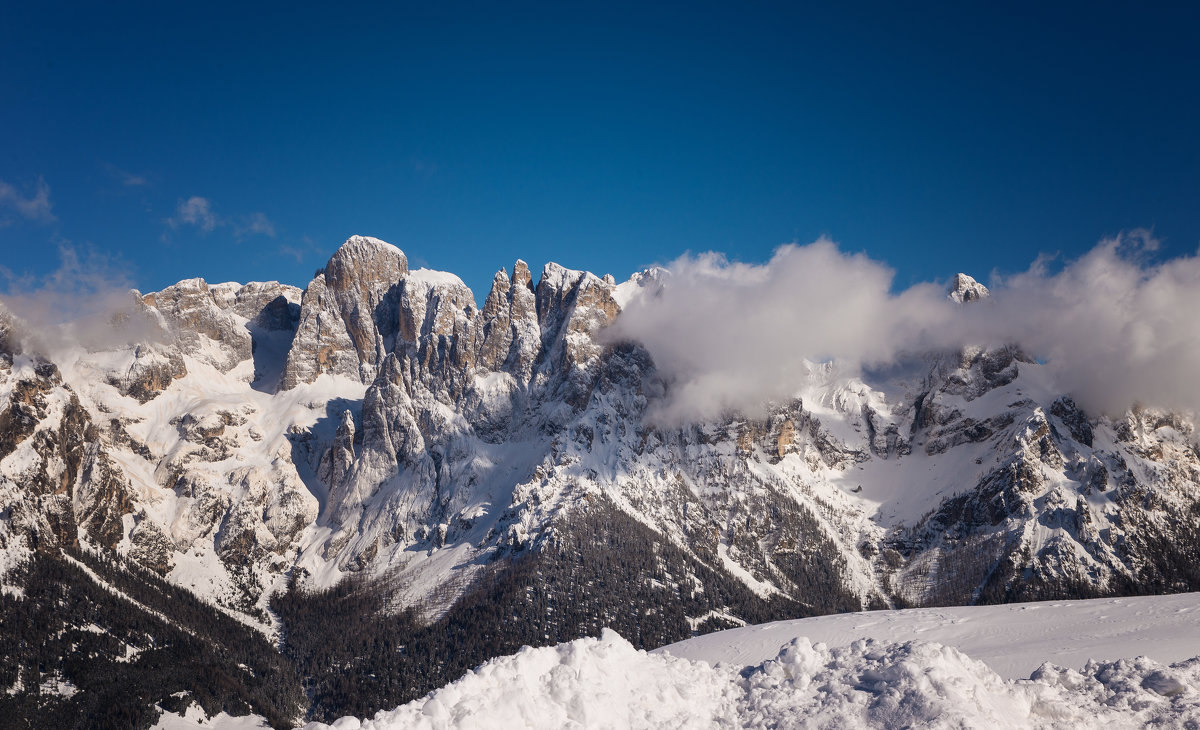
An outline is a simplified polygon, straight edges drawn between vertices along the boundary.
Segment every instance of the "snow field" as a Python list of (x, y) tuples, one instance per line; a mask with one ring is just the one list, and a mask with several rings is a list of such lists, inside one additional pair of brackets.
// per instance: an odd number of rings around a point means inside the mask
[(781, 647), (774, 658), (744, 669), (640, 651), (610, 630), (597, 639), (589, 638), (493, 660), (424, 698), (364, 721), (344, 717), (331, 726), (312, 722), (304, 730), (464, 730), (476, 728), (890, 728), (907, 727), (940, 728), (1193, 728), (1200, 725), (1200, 657), (1169, 666), (1147, 658), (1087, 663), (1080, 672), (1046, 664), (1026, 680), (1004, 680), (984, 664), (949, 646), (931, 642), (886, 643), (867, 639), (834, 649), (799, 636)]
[(1068, 667), (1083, 667), (1090, 659), (1108, 661), (1145, 655), (1165, 665), (1200, 655), (1200, 593), (1171, 595), (860, 612), (831, 615), (749, 626), (700, 636), (655, 650), (678, 657), (741, 666), (758, 664), (776, 656), (780, 647), (800, 635), (831, 646), (845, 646), (863, 638), (900, 644), (915, 639), (945, 644), (983, 662), (1004, 679), (1026, 679), (1045, 662)]

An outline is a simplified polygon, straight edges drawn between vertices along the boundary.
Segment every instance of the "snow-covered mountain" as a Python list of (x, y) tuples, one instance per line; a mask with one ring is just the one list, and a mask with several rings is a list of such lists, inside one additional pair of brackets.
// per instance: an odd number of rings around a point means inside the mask
[[(394, 646), (419, 667), (372, 690), (376, 709), (425, 693), (477, 662), (521, 645), (573, 639), (611, 625), (644, 649), (743, 623), (849, 610), (1182, 591), (1200, 589), (1200, 457), (1191, 420), (1175, 413), (1138, 409), (1122, 415), (1086, 413), (1019, 347), (912, 353), (882, 370), (848, 370), (835, 363), (810, 363), (789, 401), (769, 404), (765, 416), (729, 415), (711, 423), (666, 424), (653, 419), (654, 404), (672, 396), (673, 378), (656, 367), (643, 343), (617, 340), (607, 328), (631, 301), (671, 284), (663, 270), (646, 271), (623, 283), (548, 263), (535, 280), (524, 261), (497, 273), (483, 303), (453, 274), (410, 268), (399, 248), (357, 235), (345, 242), (303, 291), (277, 283), (213, 284), (195, 278), (147, 295), (135, 292), (86, 348), (6, 314), (0, 320), (0, 567), (6, 600), (24, 600), (23, 565), (37, 559), (121, 559), (119, 567), (186, 590), (263, 633), (303, 667), (331, 658), (305, 639), (315, 631), (312, 607), (400, 616)], [(953, 280), (946, 307), (986, 306), (987, 289), (962, 273)], [(318, 717), (356, 706), (310, 676), (309, 698), (324, 697)], [(35, 668), (19, 667), (4, 675), (11, 697), (41, 682)], [(446, 657), (431, 630), (470, 633), (465, 650)], [(372, 677), (375, 668), (360, 657), (345, 665)]]

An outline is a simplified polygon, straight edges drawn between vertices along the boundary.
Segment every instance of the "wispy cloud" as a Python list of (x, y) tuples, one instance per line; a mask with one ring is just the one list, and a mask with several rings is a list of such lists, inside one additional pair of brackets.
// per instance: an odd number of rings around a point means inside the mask
[(103, 167), (108, 174), (122, 186), (135, 188), (147, 186), (149, 182), (148, 178), (144, 175), (135, 174), (127, 171), (111, 163), (104, 162)]
[[(228, 218), (217, 214), (210, 199), (200, 196), (192, 196), (186, 199), (180, 199), (177, 204), (175, 214), (164, 221), (170, 230), (177, 230), (184, 227), (193, 227), (205, 233), (210, 233), (218, 228), (229, 227), (235, 239), (240, 240), (251, 235), (259, 235), (274, 238), (276, 234), (274, 223), (262, 212), (255, 212), (233, 218)], [(168, 237), (164, 231), (164, 240)]]
[(301, 248), (282, 243), (277, 249), (279, 254), (289, 257), (295, 260), (296, 263), (302, 263), (307, 252)]
[(50, 188), (43, 178), (39, 177), (34, 186), (32, 192), (23, 192), (10, 183), (0, 180), (0, 209), (6, 209), (16, 213), (26, 220), (38, 223), (54, 223), (57, 219), (53, 212), (50, 197)]
[(718, 254), (687, 256), (671, 263), (665, 287), (632, 300), (614, 325), (612, 336), (641, 341), (670, 383), (670, 397), (659, 405), (659, 417), (671, 421), (712, 418), (729, 411), (760, 412), (767, 401), (791, 398), (813, 363), (835, 361), (850, 371), (893, 364), (919, 353), (971, 345), (994, 346), (1014, 343), (1044, 362), (1056, 385), (1095, 411), (1118, 413), (1134, 404), (1200, 411), (1200, 395), (1194, 383), (1200, 360), (1200, 254), (1152, 264), (1151, 254), (1159, 245), (1150, 233), (1139, 229), (1104, 241), (1054, 274), (1042, 258), (1021, 275), (991, 281), (992, 296), (985, 302), (964, 306), (948, 301), (944, 284), (925, 283), (894, 293), (891, 268), (862, 254), (848, 255), (828, 240), (780, 247), (767, 265), (749, 265), (729, 261)]
[(326, 253), (310, 236), (303, 236), (298, 245), (284, 244), (279, 245), (277, 250), (280, 255), (290, 257), (298, 264), (315, 255), (322, 255)]
[(193, 196), (185, 200), (180, 200), (177, 205), (175, 215), (167, 220), (168, 225), (174, 229), (187, 225), (194, 226), (205, 232), (211, 232), (219, 225), (223, 224), (212, 210), (211, 202), (206, 198), (198, 196)]
[(274, 224), (268, 219), (266, 215), (260, 212), (256, 212), (241, 218), (238, 222), (234, 224), (234, 235), (239, 239), (247, 235), (263, 235), (269, 237), (274, 238), (276, 234)]

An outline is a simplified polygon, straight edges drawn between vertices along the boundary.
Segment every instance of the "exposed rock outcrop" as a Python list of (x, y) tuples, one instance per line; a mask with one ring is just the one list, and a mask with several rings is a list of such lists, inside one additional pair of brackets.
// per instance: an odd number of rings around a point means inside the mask
[(399, 249), (375, 238), (354, 235), (343, 244), (305, 290), (300, 309), (298, 329), (289, 353), (281, 385), (281, 389), (290, 389), (301, 383), (310, 383), (323, 373), (353, 377), (367, 384), (374, 379), (380, 364), (394, 345), (399, 323), (397, 304), (400, 281), (408, 272), (407, 258)]

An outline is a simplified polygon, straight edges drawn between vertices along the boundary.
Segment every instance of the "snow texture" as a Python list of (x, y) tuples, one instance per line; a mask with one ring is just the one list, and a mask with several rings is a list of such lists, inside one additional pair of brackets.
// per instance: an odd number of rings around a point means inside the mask
[(1200, 593), (1187, 593), (1175, 595), (1025, 603), (988, 606), (968, 606), (848, 613), (751, 626), (703, 635), (655, 650), (677, 657), (743, 666), (759, 663), (775, 656), (780, 646), (800, 635), (833, 646), (845, 646), (863, 638), (894, 643), (917, 639), (949, 645), (984, 663), (1004, 679), (1027, 678), (1044, 662), (1080, 668), (1090, 659), (1115, 660), (1143, 655), (1162, 663), (1181, 662), (1200, 653)]
[(164, 713), (150, 730), (266, 730), (270, 727), (263, 718), (256, 716), (231, 716), (223, 712), (209, 718), (198, 705), (193, 704), (181, 715), (174, 713)]
[(454, 683), (412, 703), (363, 721), (345, 717), (331, 726), (312, 722), (305, 730), (378, 730), (513, 727), (538, 728), (898, 728), (1077, 728), (1194, 727), (1200, 720), (1200, 657), (1168, 666), (1144, 657), (1087, 663), (1080, 671), (1045, 664), (1025, 680), (1004, 680), (985, 664), (948, 645), (925, 641), (895, 643), (864, 639), (834, 648), (799, 635), (782, 645), (771, 658), (751, 666), (707, 662), (638, 650), (611, 630), (601, 635), (541, 649), (526, 648), (515, 655), (490, 661)]

